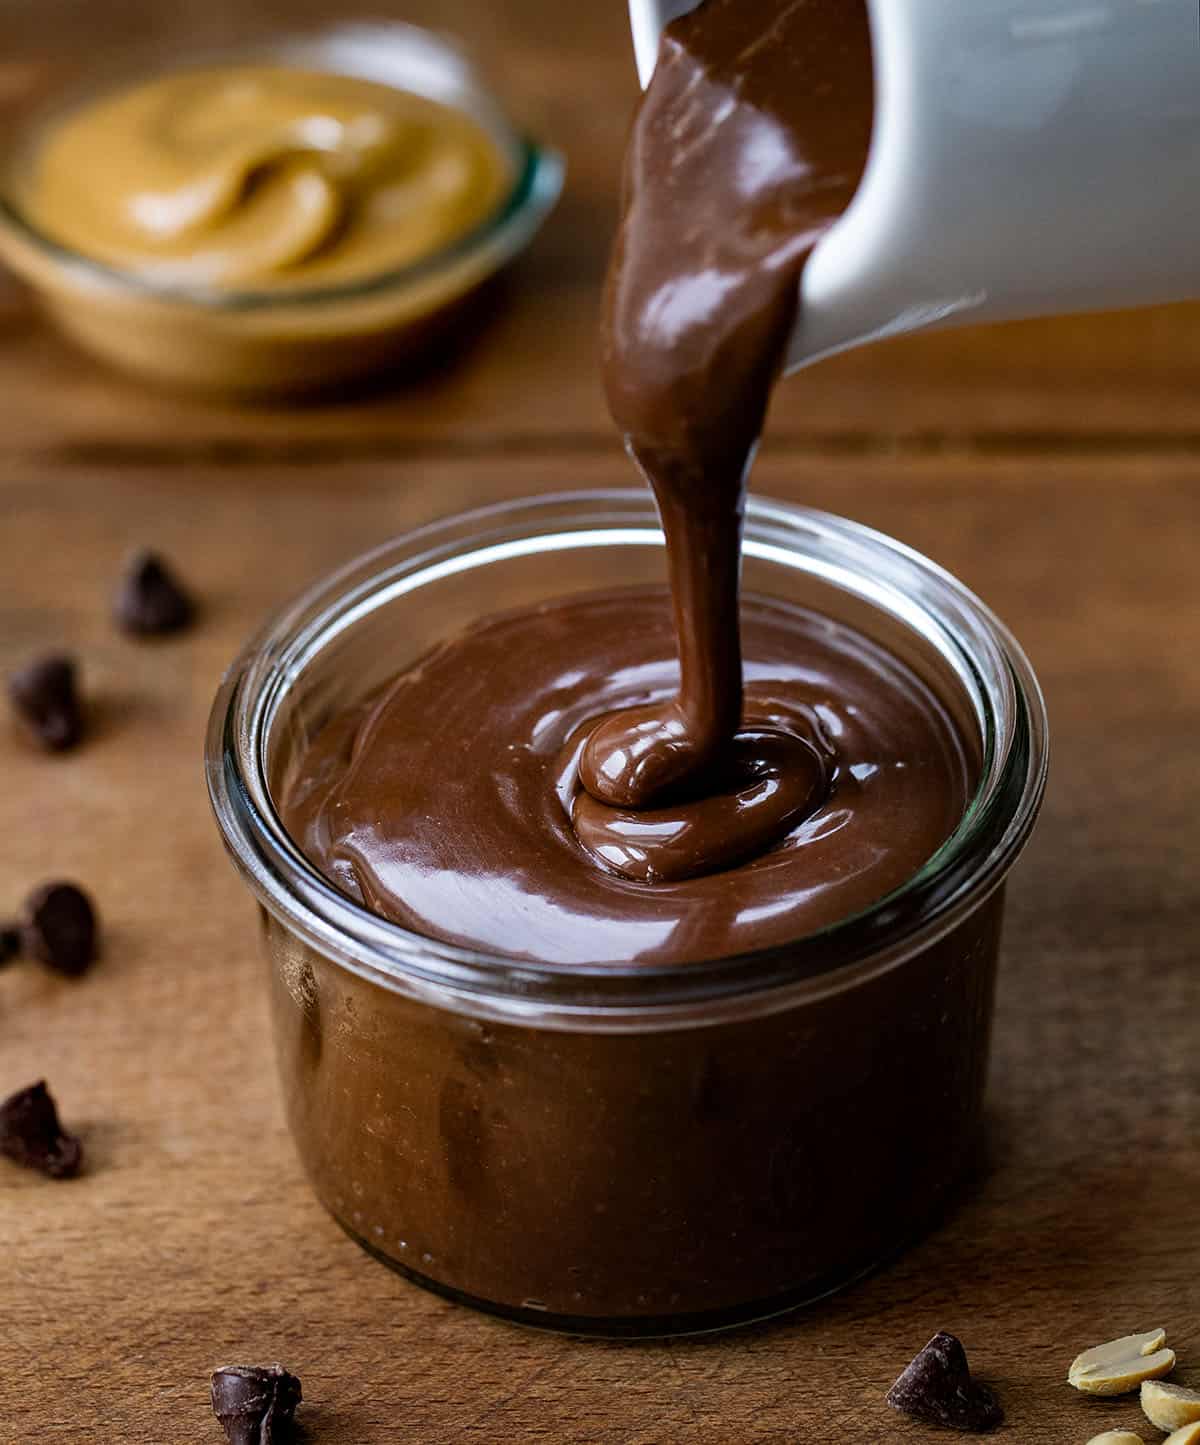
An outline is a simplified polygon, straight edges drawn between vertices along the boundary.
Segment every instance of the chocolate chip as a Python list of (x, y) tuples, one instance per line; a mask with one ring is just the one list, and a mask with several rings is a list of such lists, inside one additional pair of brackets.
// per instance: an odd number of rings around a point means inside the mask
[(47, 655), (32, 662), (10, 677), (8, 687), (11, 702), (18, 718), (32, 739), (48, 750), (63, 751), (75, 746), (80, 740), (83, 730), (82, 712), (77, 691), (76, 667), (72, 658), (62, 655)]
[(964, 1348), (956, 1337), (946, 1332), (938, 1332), (908, 1366), (888, 1392), (887, 1403), (897, 1410), (920, 1420), (962, 1431), (985, 1432), (1000, 1424), (1004, 1413), (989, 1388), (972, 1381)]
[(180, 631), (191, 622), (193, 615), (192, 602), (162, 558), (153, 553), (142, 551), (133, 556), (127, 566), (115, 601), (115, 617), (121, 628), (134, 635), (159, 635)]
[(21, 945), (21, 931), (19, 923), (0, 925), (0, 966), (14, 959), (20, 953)]
[(20, 1164), (40, 1171), (53, 1178), (68, 1178), (78, 1173), (82, 1160), (82, 1147), (79, 1140), (62, 1129), (53, 1099), (43, 1081), (16, 1093), (0, 1104), (0, 1153)]
[(22, 923), (22, 939), (26, 951), (43, 963), (64, 974), (77, 975), (83, 972), (95, 958), (97, 932), (95, 912), (86, 894), (71, 882), (53, 881), (40, 886), (27, 898)]
[(212, 1409), (223, 1428), (231, 1445), (276, 1445), (289, 1437), (294, 1412), (301, 1399), (301, 1381), (278, 1364), (268, 1366), (228, 1366), (214, 1371), (211, 1381)]

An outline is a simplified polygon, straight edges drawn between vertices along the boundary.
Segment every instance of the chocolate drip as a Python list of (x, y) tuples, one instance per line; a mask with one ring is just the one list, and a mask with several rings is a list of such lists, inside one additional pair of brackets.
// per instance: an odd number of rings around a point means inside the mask
[[(681, 679), (676, 697), (604, 720), (581, 752), (580, 779), (597, 806), (580, 808), (581, 840), (593, 848), (598, 834), (628, 827), (617, 817), (605, 828), (599, 808), (659, 810), (686, 788), (688, 826), (670, 830), (670, 857), (655, 861), (654, 829), (643, 827), (644, 846), (629, 860), (609, 843), (595, 851), (608, 865), (642, 880), (726, 867), (733, 853), (719, 823), (728, 811), (721, 782), (743, 717), (738, 598), (745, 481), (795, 317), (802, 269), (814, 245), (850, 203), (866, 162), (872, 107), (869, 28), (859, 0), (709, 0), (665, 31), (654, 76), (639, 111), (627, 155), (626, 206), (609, 270), (604, 327), (605, 381), (611, 410), (631, 454), (654, 490), (667, 541)], [(738, 832), (766, 848), (794, 825), (797, 816), (768, 792), (747, 797), (738, 813)], [(762, 746), (777, 760), (790, 741), (762, 731), (742, 733), (736, 751), (743, 759)], [(790, 765), (806, 776), (805, 753), (792, 745)]]

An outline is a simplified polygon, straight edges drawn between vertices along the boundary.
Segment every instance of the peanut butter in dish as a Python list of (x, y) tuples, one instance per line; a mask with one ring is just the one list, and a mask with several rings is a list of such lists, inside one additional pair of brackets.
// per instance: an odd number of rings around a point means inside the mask
[(104, 94), (62, 99), (44, 120), (16, 134), (0, 172), (0, 257), (32, 285), (60, 328), (92, 353), (156, 382), (236, 396), (299, 394), (359, 382), (402, 361), (411, 370), (453, 321), (469, 314), (473, 293), (529, 241), (560, 193), (562, 161), (516, 133), (453, 44), (413, 26), (343, 25), (201, 66), (167, 67)]
[(273, 65), (246, 65), (162, 75), (81, 108), (47, 134), (25, 181), (25, 212), (45, 235), (71, 250), (158, 283), (244, 291), (297, 286), (323, 288), (371, 278), (418, 262), (455, 243), (492, 215), (512, 186), (512, 160), (474, 118), (438, 102), (351, 75), (311, 73)]

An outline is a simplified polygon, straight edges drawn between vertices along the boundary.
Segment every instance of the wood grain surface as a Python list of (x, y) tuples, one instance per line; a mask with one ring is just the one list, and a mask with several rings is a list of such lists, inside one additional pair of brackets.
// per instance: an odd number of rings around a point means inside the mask
[[(629, 1345), (568, 1340), (500, 1324), (428, 1296), (366, 1258), (321, 1211), (304, 1183), (281, 1119), (251, 903), (223, 856), (203, 791), (200, 756), (206, 714), (221, 672), (265, 613), (331, 565), (414, 523), (490, 499), (629, 479), (596, 387), (594, 322), (632, 76), (621, 4), (451, 3), (404, 8), (467, 32), (520, 110), (566, 150), (572, 173), (564, 203), (462, 354), (432, 375), (319, 409), (234, 410), (150, 393), (81, 360), (49, 331), (16, 283), (0, 280), (0, 673), (49, 646), (80, 657), (93, 731), (78, 753), (43, 758), (0, 726), (0, 916), (46, 875), (76, 877), (104, 913), (103, 960), (76, 983), (23, 963), (0, 972), (0, 1095), (45, 1075), (89, 1152), (86, 1175), (58, 1185), (0, 1161), (0, 1445), (69, 1441), (154, 1445), (220, 1440), (206, 1400), (208, 1371), (225, 1360), (282, 1360), (304, 1377), (306, 1437), (313, 1445), (486, 1440), (691, 1445), (936, 1439), (883, 1406), (885, 1388), (934, 1329), (954, 1329), (1008, 1408), (1003, 1437), (1026, 1445), (1069, 1445), (1140, 1418), (1136, 1403), (1084, 1400), (1063, 1383), (1075, 1352), (1113, 1334), (1164, 1324), (1181, 1359), (1177, 1380), (1200, 1385), (1200, 420), (1200, 313), (1185, 307), (918, 338), (838, 360), (782, 387), (754, 485), (760, 491), (852, 514), (923, 549), (981, 592), (1023, 639), (1045, 686), (1053, 730), (1052, 778), (1041, 825), (1010, 886), (984, 1176), (946, 1224), (892, 1267), (825, 1304), (778, 1323), (722, 1337)], [(0, 111), (17, 111), (55, 76), (141, 40), (208, 41), (247, 18), (232, 0), (190, 10), (139, 0), (14, 0), (0, 12)], [(136, 645), (109, 625), (109, 599), (123, 554), (142, 543), (172, 556), (204, 604), (198, 627), (178, 640)], [(333, 12), (280, 0), (248, 7), (256, 25)]]

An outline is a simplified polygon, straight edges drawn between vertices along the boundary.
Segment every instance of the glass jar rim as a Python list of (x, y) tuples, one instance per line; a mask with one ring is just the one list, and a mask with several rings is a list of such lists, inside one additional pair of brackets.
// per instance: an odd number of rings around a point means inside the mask
[(385, 920), (340, 891), (308, 860), (288, 834), (271, 797), (266, 757), (271, 723), (288, 690), (329, 643), (384, 603), (435, 580), (526, 551), (609, 545), (664, 545), (649, 493), (628, 489), (557, 492), (484, 506), (404, 533), (322, 579), (274, 616), (227, 671), (212, 707), (205, 749), (209, 796), (228, 851), (263, 907), (323, 956), (385, 986), (473, 1016), (536, 1021), (543, 1026), (629, 1029), (694, 1026), (786, 1007), (798, 997), (828, 994), (897, 964), (942, 936), (999, 886), (1029, 837), (1045, 788), (1048, 726), (1040, 687), (1025, 654), (1003, 623), (956, 578), (914, 550), (866, 526), (818, 510), (752, 497), (747, 504), (745, 555), (783, 563), (849, 589), (934, 645), (955, 670), (980, 711), (983, 760), (979, 785), (955, 831), (915, 875), (861, 912), (788, 944), (709, 961), (665, 965), (628, 961), (586, 965), (533, 961), (444, 943)]

